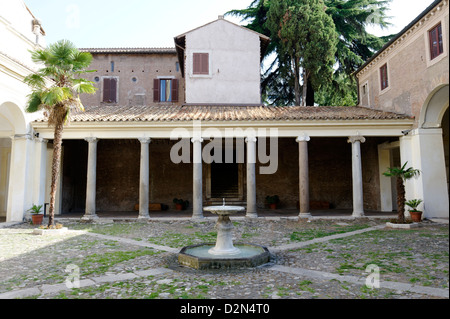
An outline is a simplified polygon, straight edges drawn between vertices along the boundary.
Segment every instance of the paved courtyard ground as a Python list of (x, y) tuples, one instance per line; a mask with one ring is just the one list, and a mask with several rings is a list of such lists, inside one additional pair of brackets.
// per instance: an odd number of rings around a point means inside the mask
[[(204, 242), (214, 242), (216, 237), (215, 218), (206, 218), (200, 221), (186, 219), (137, 222), (118, 221), (114, 222), (82, 223), (75, 219), (61, 221), (70, 231), (59, 235), (33, 235), (34, 225), (24, 223), (0, 228), (0, 298), (75, 299), (212, 299), (216, 298), (251, 299), (449, 299), (449, 250), (448, 223), (426, 221), (421, 223), (421, 227), (409, 230), (389, 229), (385, 227), (386, 220), (369, 218), (353, 219), (324, 219), (300, 220), (283, 218), (233, 219), (235, 242), (249, 242), (266, 246), (272, 254), (270, 263), (254, 269), (200, 271), (179, 266), (176, 253), (184, 246)], [(377, 270), (379, 274), (379, 287), (376, 283)]]

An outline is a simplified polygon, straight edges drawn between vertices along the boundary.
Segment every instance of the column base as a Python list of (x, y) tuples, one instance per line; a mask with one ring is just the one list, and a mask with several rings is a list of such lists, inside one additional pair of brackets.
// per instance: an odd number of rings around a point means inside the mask
[(138, 218), (140, 220), (146, 220), (150, 219), (150, 216), (148, 215), (139, 215)]
[(82, 219), (80, 220), (85, 221), (90, 221), (97, 220), (100, 218), (95, 214), (86, 214), (80, 218)]
[(191, 218), (192, 219), (204, 219), (205, 217), (204, 218), (203, 214), (193, 214)]
[(258, 214), (255, 212), (247, 212), (245, 216), (247, 218), (258, 218)]
[(365, 217), (364, 213), (363, 211), (359, 212), (355, 211), (352, 213), (352, 217)]
[(301, 218), (312, 218), (312, 216), (309, 212), (307, 213), (299, 213), (298, 217)]

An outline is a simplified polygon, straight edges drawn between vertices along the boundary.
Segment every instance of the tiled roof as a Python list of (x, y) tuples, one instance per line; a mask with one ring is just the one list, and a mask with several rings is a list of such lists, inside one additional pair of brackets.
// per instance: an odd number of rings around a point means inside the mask
[(175, 54), (176, 52), (175, 48), (129, 48), (125, 47), (123, 48), (79, 48), (79, 51), (84, 52), (89, 52), (92, 54), (124, 54), (122, 53), (131, 54), (149, 54), (168, 53)]
[[(331, 107), (327, 106), (315, 107), (297, 107), (249, 106), (143, 106), (118, 106), (107, 105), (103, 106), (87, 106), (84, 112), (78, 111), (70, 113), (70, 122), (167, 122), (201, 120), (202, 121), (288, 121), (335, 120), (387, 120), (410, 119), (411, 117), (394, 113), (375, 110), (362, 107)], [(35, 121), (44, 123), (46, 119), (42, 118)]]

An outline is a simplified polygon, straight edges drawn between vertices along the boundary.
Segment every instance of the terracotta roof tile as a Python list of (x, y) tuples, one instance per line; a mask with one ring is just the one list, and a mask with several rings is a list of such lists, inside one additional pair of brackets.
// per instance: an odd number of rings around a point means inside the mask
[[(337, 107), (331, 106), (309, 107), (301, 107), (297, 106), (291, 107), (257, 106), (160, 106), (155, 105), (147, 106), (121, 106), (104, 105), (100, 106), (86, 106), (85, 112), (77, 111), (72, 113), (70, 117), (70, 122), (162, 122), (185, 121), (199, 120), (206, 121), (298, 121), (331, 120), (384, 120), (411, 119), (410, 116), (361, 107)], [(46, 122), (45, 118), (35, 120), (38, 122)]]

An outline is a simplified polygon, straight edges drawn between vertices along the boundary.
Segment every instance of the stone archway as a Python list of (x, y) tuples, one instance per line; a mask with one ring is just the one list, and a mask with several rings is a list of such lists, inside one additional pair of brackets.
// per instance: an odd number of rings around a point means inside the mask
[(442, 127), (442, 121), (445, 113), (449, 106), (449, 84), (445, 84), (439, 86), (429, 94), (428, 98), (425, 101), (420, 113), (419, 120), (419, 128), (438, 128)]
[(449, 203), (448, 180), (448, 147), (445, 138), (448, 142), (448, 130), (449, 84), (444, 84), (437, 87), (432, 91), (424, 102), (419, 117), (418, 128), (412, 132), (411, 141), (411, 160), (410, 164), (421, 171), (420, 177), (415, 181), (411, 181), (411, 185), (409, 195), (407, 189), (407, 197), (411, 198), (419, 198), (424, 200), (424, 209), (425, 217), (429, 218), (434, 217), (441, 217), (448, 218), (449, 214), (448, 209)]
[(27, 190), (26, 175), (27, 152), (30, 144), (30, 137), (27, 131), (28, 126), (23, 111), (15, 103), (9, 102), (0, 103), (0, 216), (1, 220), (12, 221), (22, 220), (23, 216), (25, 201), (25, 195)]

